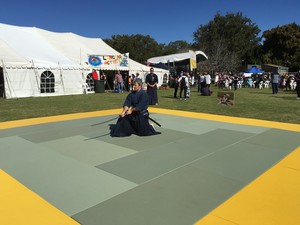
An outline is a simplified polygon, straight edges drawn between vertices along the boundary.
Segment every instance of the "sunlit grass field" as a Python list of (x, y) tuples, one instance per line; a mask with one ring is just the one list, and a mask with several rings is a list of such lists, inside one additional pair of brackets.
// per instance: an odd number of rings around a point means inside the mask
[[(235, 104), (233, 106), (222, 104), (218, 104), (217, 97), (217, 92), (222, 91), (229, 91), (224, 89), (219, 89), (214, 86), (210, 88), (213, 92), (212, 96), (200, 96), (197, 92), (197, 87), (192, 87), (191, 92), (191, 96), (185, 101), (173, 98), (174, 89), (170, 88), (166, 90), (158, 90), (159, 102), (159, 106), (151, 106), (158, 108), (181, 110), (188, 111), (239, 117), (252, 118), (265, 120), (300, 124), (300, 100), (297, 100), (295, 91), (290, 91), (280, 90), (277, 95), (273, 95), (271, 89), (241, 88), (234, 92), (234, 100)], [(109, 90), (104, 93), (99, 93), (95, 94), (48, 97), (25, 98), (15, 99), (0, 99), (0, 122), (39, 117), (93, 111), (109, 109), (121, 109), (123, 103), (128, 93), (113, 93)]]

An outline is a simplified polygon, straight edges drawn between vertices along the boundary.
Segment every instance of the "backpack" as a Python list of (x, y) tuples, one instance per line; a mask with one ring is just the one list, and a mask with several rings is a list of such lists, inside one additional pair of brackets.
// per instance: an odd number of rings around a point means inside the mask
[(181, 87), (186, 87), (185, 77), (186, 78), (184, 75), (181, 79), (180, 84)]

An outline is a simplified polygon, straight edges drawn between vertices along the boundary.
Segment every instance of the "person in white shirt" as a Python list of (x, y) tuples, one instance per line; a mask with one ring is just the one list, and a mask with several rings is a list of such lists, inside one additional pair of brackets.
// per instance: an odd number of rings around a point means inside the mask
[(206, 74), (205, 77), (205, 81), (206, 85), (208, 88), (209, 89), (210, 89), (211, 79), (211, 75), (210, 74)]
[(183, 99), (186, 100), (187, 94), (188, 80), (188, 76), (187, 78), (186, 73), (185, 73), (179, 78), (178, 83), (179, 81), (180, 91), (180, 99), (182, 100), (182, 92), (184, 92), (184, 97)]

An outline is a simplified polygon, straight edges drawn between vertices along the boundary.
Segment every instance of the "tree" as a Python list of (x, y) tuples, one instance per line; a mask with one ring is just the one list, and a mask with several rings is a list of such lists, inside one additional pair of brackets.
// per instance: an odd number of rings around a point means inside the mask
[(167, 45), (164, 47), (163, 54), (164, 55), (174, 54), (179, 53), (188, 52), (193, 47), (187, 42), (182, 40), (178, 40), (174, 42), (171, 42)]
[(217, 13), (212, 21), (211, 21), (206, 25), (200, 25), (197, 30), (193, 33), (194, 39), (194, 47), (203, 51), (207, 54), (209, 59), (206, 64), (213, 68), (217, 67), (220, 70), (230, 70), (232, 71), (237, 70), (243, 59), (247, 63), (253, 62), (256, 58), (255, 51), (257, 51), (258, 46), (261, 39), (258, 36), (260, 30), (257, 25), (248, 18), (243, 17), (243, 13), (239, 12), (235, 14), (229, 13), (223, 16)]
[(162, 55), (164, 46), (163, 44), (159, 44), (152, 38), (148, 35), (146, 36), (138, 34), (134, 35), (113, 35), (111, 39), (104, 39), (105, 42), (112, 47), (118, 51), (118, 52), (123, 53), (129, 52), (129, 57), (143, 64), (146, 64), (147, 59), (158, 55)]
[(152, 38), (148, 35), (146, 36), (138, 34), (134, 35), (114, 35), (109, 39), (104, 39), (105, 42), (119, 52), (123, 53), (128, 52), (130, 53), (130, 58), (131, 58), (141, 63), (146, 64), (147, 59), (158, 56), (178, 53), (185, 52), (191, 49), (191, 44), (185, 41), (181, 40), (175, 41), (176, 42), (171, 42), (167, 45), (163, 44), (159, 44)]
[(263, 42), (263, 53), (264, 63), (271, 63), (284, 66), (290, 67), (290, 71), (299, 71), (300, 67), (300, 26), (295, 23), (285, 25), (276, 27), (270, 30), (265, 31), (263, 34), (264, 41)]

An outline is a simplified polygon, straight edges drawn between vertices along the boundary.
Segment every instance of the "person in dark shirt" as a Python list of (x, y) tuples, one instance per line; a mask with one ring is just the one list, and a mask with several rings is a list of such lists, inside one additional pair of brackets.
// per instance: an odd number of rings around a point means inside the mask
[(142, 88), (142, 79), (135, 79), (133, 82), (133, 86), (134, 90), (127, 96), (123, 106), (122, 112), (120, 113), (119, 118), (114, 128), (112, 129), (111, 134), (112, 137), (124, 137), (129, 136), (133, 134), (140, 136), (148, 136), (157, 134), (161, 133), (155, 131), (152, 125), (150, 125), (148, 120), (149, 116), (148, 107), (148, 95)]
[(300, 98), (300, 72), (296, 74), (295, 77), (295, 81), (297, 85), (296, 87), (297, 97), (298, 101)]
[(173, 77), (174, 83), (174, 98), (177, 98), (178, 87), (179, 87), (178, 75), (175, 75), (174, 79)]
[(150, 68), (150, 73), (147, 75), (146, 76), (145, 82), (147, 85), (147, 92), (149, 96), (149, 105), (158, 105), (158, 98), (157, 91), (158, 77), (154, 72), (154, 68)]

